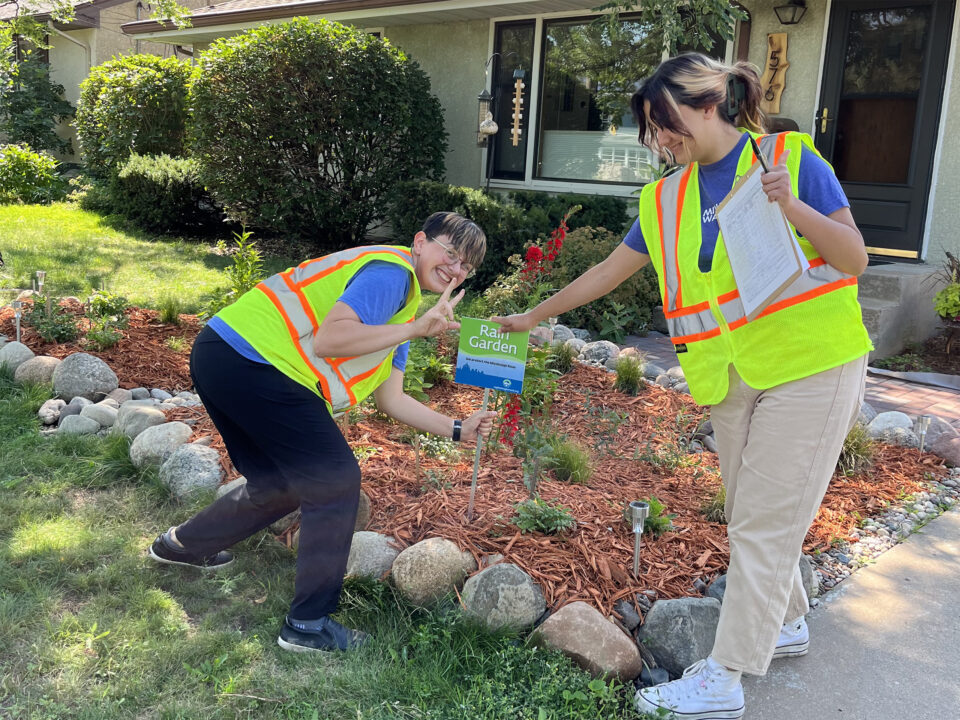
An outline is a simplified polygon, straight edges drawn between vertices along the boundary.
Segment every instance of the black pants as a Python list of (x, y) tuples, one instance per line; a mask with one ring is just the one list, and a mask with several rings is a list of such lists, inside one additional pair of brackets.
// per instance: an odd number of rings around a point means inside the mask
[(196, 339), (191, 355), (191, 373), (195, 389), (223, 439), (235, 467), (246, 477), (246, 485), (231, 491), (177, 528), (177, 539), (192, 553), (207, 555), (229, 547), (301, 507), (302, 514), (297, 561), (295, 596), (289, 613), (292, 619), (311, 620), (333, 612), (337, 607), (358, 507), (361, 473), (355, 457), (322, 399), (269, 365), (253, 362), (238, 354), (210, 328), (205, 328)]

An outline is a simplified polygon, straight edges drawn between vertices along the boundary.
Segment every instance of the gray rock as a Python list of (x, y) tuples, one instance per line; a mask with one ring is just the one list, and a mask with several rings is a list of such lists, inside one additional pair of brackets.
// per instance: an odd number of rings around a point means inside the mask
[(400, 553), (393, 564), (392, 575), (398, 590), (414, 605), (425, 606), (435, 602), (451, 592), (462, 583), (467, 574), (476, 570), (476, 562), (471, 553), (460, 550), (452, 541), (441, 538), (429, 538), (407, 548)]
[(867, 401), (862, 402), (858, 416), (858, 421), (865, 426), (869, 424), (876, 417), (878, 413)]
[[(664, 336), (669, 336), (669, 330), (663, 310), (661, 306), (656, 306), (651, 309), (652, 320), (651, 318), (651, 324), (655, 332)], [(648, 334), (653, 335), (654, 331)]]
[(727, 575), (723, 574), (716, 578), (709, 586), (706, 593), (706, 596), (716, 599), (722, 603), (725, 591), (727, 579)]
[(590, 331), (585, 329), (573, 328), (571, 331), (575, 338), (583, 340), (588, 343), (591, 339), (591, 335)]
[(620, 599), (615, 604), (613, 609), (621, 619), (621, 622), (627, 630), (632, 631), (641, 623), (641, 618), (633, 604), (626, 599)]
[(572, 659), (578, 666), (595, 676), (616, 675), (624, 682), (630, 681), (639, 675), (642, 669), (641, 655), (633, 640), (591, 606), (584, 602), (578, 601), (566, 605), (546, 619), (534, 633), (532, 639), (535, 643), (559, 650)]
[(490, 630), (506, 628), (517, 630), (533, 625), (546, 609), (545, 599), (541, 589), (528, 574), (512, 563), (499, 563), (472, 576), (466, 581), (461, 596), (467, 613), (481, 619)]
[[(956, 437), (960, 436), (956, 429), (949, 423), (934, 414), (931, 418), (924, 440), (924, 450), (928, 449), (943, 435), (950, 437)], [(917, 433), (916, 426), (913, 431)]]
[(43, 403), (38, 412), (38, 417), (44, 425), (52, 425), (56, 424), (60, 416), (62, 408), (66, 406), (66, 402), (59, 398), (54, 398)]
[(573, 338), (565, 341), (565, 345), (566, 345), (579, 355), (582, 350), (582, 348), (586, 345), (586, 341), (578, 338)]
[(576, 338), (575, 333), (565, 326), (559, 324), (553, 327), (553, 338), (555, 342), (563, 342)]
[(529, 339), (531, 344), (538, 345), (547, 345), (553, 343), (553, 332), (551, 328), (544, 326), (538, 326), (530, 329)]
[(672, 379), (666, 374), (658, 375), (654, 382), (661, 387), (667, 388), (671, 387), (673, 383)]
[(708, 656), (712, 649), (720, 613), (721, 602), (712, 597), (700, 598), (685, 598), (657, 601), (646, 616), (644, 623), (638, 630), (638, 640), (644, 643), (656, 659), (659, 666), (663, 667), (674, 676), (682, 675), (684, 669), (695, 662)]
[(150, 397), (150, 392), (147, 388), (137, 387), (139, 388), (134, 388), (130, 391), (133, 400), (141, 400), (146, 399)]
[(953, 466), (960, 467), (960, 438), (942, 434), (933, 445), (929, 447), (929, 451), (937, 455), (945, 460)]
[(808, 600), (815, 598), (819, 595), (820, 589), (812, 558), (807, 555), (801, 555), (799, 562), (799, 566), (803, 585), (807, 595)]
[(581, 349), (580, 358), (584, 361), (605, 365), (609, 360), (618, 356), (620, 350), (618, 346), (610, 341), (602, 340), (588, 343)]
[(360, 489), (360, 495), (357, 516), (355, 523), (354, 532), (360, 531), (365, 529), (369, 523), (372, 512), (371, 502), (369, 497), (364, 490)]
[(346, 575), (379, 579), (389, 572), (400, 551), (391, 545), (395, 539), (367, 530), (354, 533), (347, 563)]
[(688, 394), (690, 393), (688, 383), (684, 381), (685, 382), (680, 382), (676, 384), (673, 388), (675, 391)]
[(118, 387), (117, 376), (102, 359), (85, 353), (75, 353), (66, 357), (55, 369), (53, 377), (54, 388), (58, 395), (68, 401), (77, 396), (81, 396), (91, 400), (100, 400)]
[(878, 438), (884, 431), (898, 427), (912, 431), (913, 425), (913, 421), (907, 414), (897, 411), (889, 411), (878, 414), (867, 426), (868, 435), (873, 438)]
[(141, 468), (149, 464), (160, 465), (170, 457), (178, 448), (187, 443), (192, 433), (192, 428), (181, 422), (171, 422), (148, 427), (141, 432), (137, 434), (130, 447), (130, 457), (132, 462), (136, 467)]
[(107, 397), (102, 400), (96, 404), (109, 407), (113, 409), (118, 410), (121, 404), (116, 400), (110, 397)]
[(233, 490), (234, 488), (242, 486), (246, 484), (246, 477), (241, 476), (229, 482), (219, 486), (216, 490), (216, 498), (220, 498)]
[(19, 342), (13, 341), (5, 344), (0, 350), (0, 366), (5, 366), (15, 373), (19, 366), (33, 358), (36, 355), (27, 346)]
[(131, 405), (131, 403), (126, 403), (119, 410), (115, 425), (116, 430), (132, 440), (149, 427), (161, 425), (166, 422), (166, 415), (156, 408)]
[(78, 405), (65, 404), (60, 410), (58, 417), (58, 425), (64, 421), (66, 417), (75, 416), (79, 416), (82, 409), (82, 407)]
[(115, 423), (118, 412), (118, 410), (107, 405), (99, 403), (81, 407), (80, 417), (89, 417), (98, 423), (101, 428), (111, 428)]
[(644, 377), (650, 380), (655, 380), (662, 375), (666, 375), (666, 370), (653, 363), (648, 362), (643, 364), (643, 373)]
[(61, 421), (59, 426), (60, 432), (67, 434), (83, 435), (94, 434), (100, 430), (100, 426), (95, 420), (77, 415), (70, 415), (66, 417), (61, 416)]
[(619, 361), (619, 357), (612, 357), (603, 364), (605, 368), (611, 371), (616, 371), (617, 364)]
[(672, 379), (676, 381), (681, 381), (685, 380), (685, 375), (683, 370), (681, 366), (677, 365), (672, 367), (668, 369), (666, 374)]
[(160, 466), (159, 477), (162, 483), (178, 498), (185, 498), (197, 492), (208, 490), (213, 492), (220, 483), (222, 476), (218, 452), (208, 447), (186, 444), (181, 446)]
[(269, 531), (276, 535), (280, 535), (291, 527), (301, 519), (301, 512), (299, 508), (276, 521), (270, 524)]
[(107, 397), (116, 401), (120, 405), (133, 399), (133, 394), (129, 389), (118, 388), (108, 393)]
[(54, 372), (57, 366), (61, 363), (60, 359), (48, 356), (35, 356), (20, 364), (16, 369), (14, 373), (14, 380), (19, 383), (51, 383)]
[(875, 440), (889, 444), (894, 445), (911, 448), (919, 448), (919, 439), (913, 430), (900, 427), (892, 427), (883, 430), (872, 436)]
[(704, 446), (707, 450), (714, 453), (718, 453), (718, 449), (716, 441), (713, 435), (709, 435), (702, 439)]
[(69, 401), (67, 404), (77, 406), (81, 408), (94, 404), (92, 400), (82, 396), (76, 396)]
[(150, 390), (150, 397), (157, 399), (162, 401), (171, 399), (173, 397), (171, 393), (161, 389), (154, 388)]
[(176, 397), (178, 397), (189, 400), (194, 400), (198, 398), (192, 393), (188, 391), (181, 391), (176, 393)]

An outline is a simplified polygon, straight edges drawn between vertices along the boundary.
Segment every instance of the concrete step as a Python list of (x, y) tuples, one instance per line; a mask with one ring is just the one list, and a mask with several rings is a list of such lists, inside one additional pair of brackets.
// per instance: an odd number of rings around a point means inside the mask
[(935, 334), (939, 328), (939, 320), (933, 309), (933, 297), (939, 288), (936, 278), (937, 268), (924, 264), (891, 263), (886, 265), (868, 267), (858, 279), (858, 297), (863, 313), (863, 320), (875, 347), (871, 359), (897, 354), (908, 344), (922, 341)]

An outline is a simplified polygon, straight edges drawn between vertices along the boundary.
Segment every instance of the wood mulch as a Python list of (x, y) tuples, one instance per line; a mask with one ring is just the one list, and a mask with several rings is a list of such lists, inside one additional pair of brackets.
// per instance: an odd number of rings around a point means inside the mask
[[(345, 431), (353, 447), (366, 446), (376, 450), (362, 462), (365, 490), (372, 500), (373, 513), (368, 529), (393, 536), (401, 549), (428, 537), (446, 537), (472, 553), (480, 564), (490, 555), (500, 554), (529, 573), (543, 588), (548, 606), (554, 609), (576, 600), (584, 600), (609, 615), (616, 600), (647, 590), (659, 597), (696, 596), (695, 580), (709, 582), (727, 568), (729, 552), (724, 526), (707, 520), (699, 510), (720, 488), (715, 454), (690, 455), (685, 466), (669, 471), (637, 457), (653, 448), (666, 448), (680, 430), (688, 431), (703, 419), (703, 411), (688, 396), (650, 386), (641, 397), (629, 397), (612, 389), (612, 374), (580, 364), (561, 379), (551, 416), (556, 427), (591, 451), (594, 472), (586, 485), (565, 484), (548, 478), (539, 485), (540, 497), (570, 509), (577, 521), (576, 529), (557, 536), (520, 533), (512, 522), (513, 504), (529, 497), (521, 476), (520, 461), (504, 448), (482, 454), (473, 522), (466, 519), (474, 455), (466, 447), (457, 463), (421, 456), (418, 470), (412, 446), (403, 440), (404, 427), (369, 412)], [(861, 518), (882, 515), (886, 504), (923, 489), (924, 473), (943, 473), (941, 459), (912, 449), (880, 445), (873, 470), (851, 478), (835, 477), (805, 542), (805, 552), (827, 549), (834, 542), (847, 539)], [(93, 354), (105, 360), (118, 375), (121, 387), (158, 387), (174, 391), (191, 388), (188, 370), (189, 347), (201, 327), (195, 317), (183, 315), (179, 326), (160, 323), (156, 312), (133, 307), (124, 337), (114, 348)], [(674, 516), (674, 529), (655, 540), (645, 536), (640, 555), (640, 576), (632, 578), (633, 535), (621, 515), (627, 501), (656, 496)], [(430, 391), (432, 407), (462, 418), (480, 407), (482, 390), (443, 381)], [(168, 420), (193, 420), (195, 440), (209, 435), (212, 447), (220, 451), (226, 482), (238, 476), (209, 417), (199, 408), (178, 408), (168, 413)], [(86, 349), (79, 343), (44, 344), (31, 328), (22, 326), (22, 339), (35, 353), (62, 357)], [(601, 410), (624, 412), (629, 418), (612, 434), (610, 446), (597, 449)], [(14, 338), (12, 309), (0, 309), (0, 332)], [(165, 342), (174, 335), (184, 338), (183, 349), (175, 352)], [(278, 538), (289, 546), (294, 527)], [(80, 315), (83, 309), (75, 302), (68, 309)]]

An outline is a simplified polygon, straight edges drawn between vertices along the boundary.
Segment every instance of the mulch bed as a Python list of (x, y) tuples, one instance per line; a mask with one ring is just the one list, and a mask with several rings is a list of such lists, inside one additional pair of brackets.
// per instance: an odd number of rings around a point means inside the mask
[[(526, 571), (542, 585), (550, 609), (582, 599), (609, 615), (616, 600), (650, 589), (660, 597), (698, 596), (694, 581), (708, 582), (725, 571), (730, 557), (724, 526), (707, 520), (699, 510), (719, 489), (716, 455), (707, 452), (691, 457), (687, 466), (668, 471), (635, 457), (651, 443), (656, 446), (668, 441), (682, 411), (687, 428), (702, 419), (703, 411), (689, 397), (654, 386), (635, 398), (612, 390), (613, 376), (600, 369), (579, 365), (562, 378), (551, 412), (556, 428), (593, 450), (593, 473), (586, 486), (541, 480), (539, 496), (572, 509), (578, 527), (559, 536), (520, 533), (511, 522), (513, 504), (528, 497), (518, 460), (505, 448), (483, 454), (472, 522), (466, 520), (474, 455), (465, 452), (456, 464), (421, 456), (418, 472), (412, 446), (401, 439), (405, 426), (379, 418), (372, 412), (345, 430), (350, 444), (374, 447), (376, 451), (362, 462), (365, 490), (372, 500), (373, 514), (368, 529), (393, 536), (401, 548), (435, 535), (451, 539), (482, 562), (487, 555), (500, 554)], [(847, 539), (861, 518), (882, 515), (886, 503), (923, 489), (924, 474), (943, 470), (940, 458), (911, 449), (880, 445), (873, 470), (851, 478), (835, 477), (805, 542), (806, 552), (826, 549), (834, 542)], [(118, 375), (121, 387), (158, 387), (175, 391), (189, 388), (188, 350), (200, 327), (195, 317), (183, 315), (181, 326), (161, 324), (155, 311), (133, 308), (123, 341), (107, 351), (90, 353), (104, 359)], [(633, 535), (621, 515), (627, 501), (656, 496), (672, 514), (674, 529), (655, 540), (645, 536), (641, 550), (639, 578), (632, 578)], [(482, 391), (444, 381), (431, 390), (431, 405), (441, 412), (463, 417), (480, 407)], [(226, 481), (239, 476), (223, 449), (222, 440), (201, 408), (179, 408), (168, 413), (168, 420), (194, 420), (194, 438), (211, 437), (211, 446), (220, 450)], [(588, 413), (587, 405), (628, 414), (611, 445), (602, 452), (595, 452), (596, 413)], [(86, 349), (79, 343), (45, 344), (26, 326), (21, 339), (36, 353), (62, 357)], [(0, 331), (13, 338), (12, 309), (0, 310)], [(175, 352), (164, 343), (171, 336), (185, 337), (184, 350)], [(294, 527), (279, 538), (289, 546)]]
[[(960, 375), (960, 330), (953, 330), (957, 336), (954, 340), (951, 353), (946, 353), (946, 345), (951, 329), (944, 329), (918, 346), (907, 349), (899, 356), (890, 356), (904, 358), (902, 362), (890, 368), (905, 372), (918, 371)], [(878, 367), (886, 367), (886, 363), (880, 363)]]

